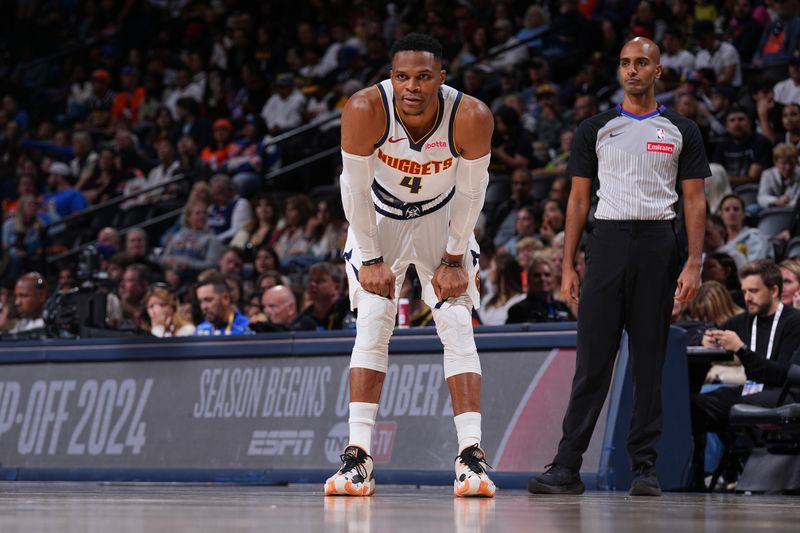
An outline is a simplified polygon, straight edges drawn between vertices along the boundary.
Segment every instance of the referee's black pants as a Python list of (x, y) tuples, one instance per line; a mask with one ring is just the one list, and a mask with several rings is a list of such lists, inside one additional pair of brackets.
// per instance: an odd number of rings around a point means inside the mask
[(634, 402), (628, 440), (628, 451), (633, 471), (654, 467), (656, 459), (655, 446), (660, 436), (662, 419), (661, 378), (679, 262), (676, 238), (671, 221), (611, 221), (597, 220), (588, 238), (586, 250), (587, 270), (581, 287), (577, 333), (577, 359), (569, 405), (563, 423), (563, 434), (554, 462), (576, 469), (580, 466), (608, 392), (623, 329), (628, 333), (634, 396)]

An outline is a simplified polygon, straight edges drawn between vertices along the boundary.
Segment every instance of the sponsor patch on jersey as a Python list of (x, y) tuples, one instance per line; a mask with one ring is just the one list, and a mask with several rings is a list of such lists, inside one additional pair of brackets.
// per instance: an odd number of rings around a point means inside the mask
[(424, 150), (428, 150), (436, 148), (447, 148), (449, 144), (445, 141), (433, 141), (435, 142), (426, 143), (424, 146)]
[(646, 142), (646, 152), (654, 152), (670, 154), (674, 154), (674, 144), (657, 142)]

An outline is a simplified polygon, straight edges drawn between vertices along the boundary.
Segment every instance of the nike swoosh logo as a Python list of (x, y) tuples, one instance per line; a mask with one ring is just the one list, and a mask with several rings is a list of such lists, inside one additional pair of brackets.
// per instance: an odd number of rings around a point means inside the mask
[(390, 136), (388, 139), (388, 142), (391, 143), (396, 143), (408, 139), (406, 138), (395, 139)]
[(623, 131), (618, 132), (612, 133), (608, 136), (612, 138), (620, 135), (625, 132)]

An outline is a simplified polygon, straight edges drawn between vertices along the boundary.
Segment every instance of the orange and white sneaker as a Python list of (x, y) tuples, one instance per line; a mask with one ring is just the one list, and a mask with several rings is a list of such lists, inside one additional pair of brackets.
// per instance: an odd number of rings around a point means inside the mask
[(484, 497), (494, 497), (496, 490), (496, 486), (488, 476), (486, 469), (491, 467), (485, 462), (485, 454), (478, 444), (463, 449), (455, 460), (455, 469), (454, 496), (465, 497), (479, 496)]
[(355, 446), (348, 446), (340, 457), (343, 463), (342, 467), (326, 481), (324, 489), (326, 496), (338, 495), (353, 496), (371, 496), (375, 491), (375, 481), (373, 475), (374, 466), (372, 457), (359, 447)]

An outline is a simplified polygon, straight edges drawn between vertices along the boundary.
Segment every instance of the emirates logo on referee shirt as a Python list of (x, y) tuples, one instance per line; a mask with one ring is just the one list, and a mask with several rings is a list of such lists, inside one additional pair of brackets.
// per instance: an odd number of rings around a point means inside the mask
[(662, 128), (656, 128), (656, 134), (658, 142), (646, 142), (646, 152), (653, 152), (669, 154), (674, 154), (674, 144), (667, 143), (663, 142), (666, 140), (666, 131)]

